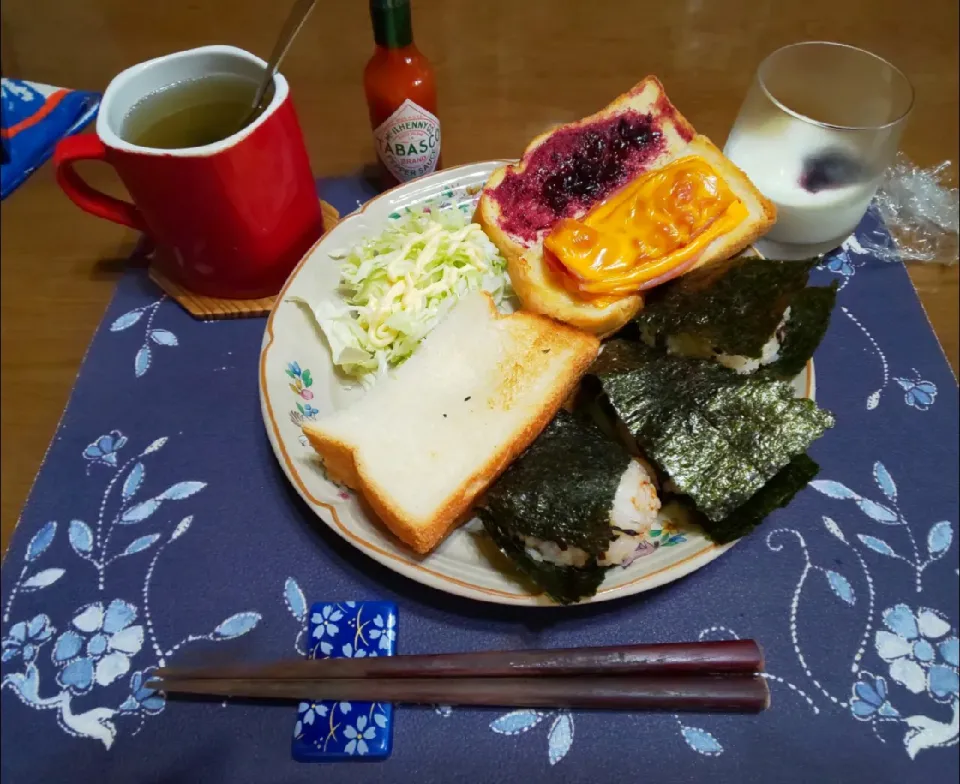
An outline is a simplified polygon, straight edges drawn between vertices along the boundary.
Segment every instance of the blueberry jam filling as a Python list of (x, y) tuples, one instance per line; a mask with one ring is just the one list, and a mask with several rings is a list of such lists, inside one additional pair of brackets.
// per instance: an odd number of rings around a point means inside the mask
[(844, 150), (834, 149), (826, 149), (804, 159), (800, 180), (801, 187), (811, 193), (816, 193), (822, 190), (841, 187), (853, 184), (864, 178), (865, 172), (863, 164)]
[(599, 198), (614, 185), (619, 183), (624, 171), (624, 163), (631, 151), (645, 146), (660, 135), (653, 127), (649, 117), (638, 123), (632, 123), (621, 117), (615, 127), (605, 134), (596, 130), (587, 131), (578, 149), (564, 161), (554, 152), (552, 163), (559, 167), (556, 172), (545, 179), (543, 185), (543, 198), (556, 215), (561, 215), (571, 201), (585, 202)]
[(507, 217), (502, 228), (524, 239), (533, 239), (538, 231), (550, 227), (559, 217), (564, 217), (603, 198), (632, 176), (649, 160), (659, 153), (663, 145), (662, 134), (651, 115), (632, 112), (585, 126), (559, 131), (532, 153), (523, 173), (510, 173), (493, 193)]

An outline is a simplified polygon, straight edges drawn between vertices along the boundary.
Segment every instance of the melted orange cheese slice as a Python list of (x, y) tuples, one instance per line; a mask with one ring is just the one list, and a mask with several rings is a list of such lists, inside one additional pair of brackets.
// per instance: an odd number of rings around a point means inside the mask
[(748, 216), (747, 209), (712, 167), (703, 158), (688, 156), (642, 176), (595, 207), (580, 220), (561, 219), (545, 239), (544, 246), (562, 267), (571, 288), (598, 303), (637, 292), (645, 283), (695, 259), (714, 239), (732, 229)]

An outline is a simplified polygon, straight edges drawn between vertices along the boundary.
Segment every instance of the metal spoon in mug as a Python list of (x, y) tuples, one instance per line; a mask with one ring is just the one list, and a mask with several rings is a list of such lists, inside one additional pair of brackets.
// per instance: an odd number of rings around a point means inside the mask
[(262, 104), (282, 60), (289, 49), (294, 39), (299, 32), (316, 3), (316, 0), (296, 0), (272, 52), (262, 79), (254, 98), (251, 110), (244, 119), (238, 130), (247, 126), (259, 115), (263, 108)]

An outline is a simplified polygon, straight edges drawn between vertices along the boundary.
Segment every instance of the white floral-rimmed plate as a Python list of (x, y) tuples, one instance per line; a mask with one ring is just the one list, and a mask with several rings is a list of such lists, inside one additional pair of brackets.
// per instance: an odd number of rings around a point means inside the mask
[[(334, 296), (338, 281), (338, 264), (329, 257), (330, 252), (353, 245), (364, 236), (380, 233), (389, 217), (414, 206), (453, 207), (472, 214), (480, 188), (493, 170), (506, 161), (490, 161), (452, 168), (394, 189), (368, 202), (363, 208), (344, 219), (312, 248), (289, 277), (268, 319), (260, 357), (260, 387), (262, 411), (268, 435), (281, 466), (291, 483), (320, 519), (360, 551), (409, 578), (442, 591), (482, 601), (525, 606), (553, 605), (548, 596), (532, 594), (512, 577), (494, 567), (480, 547), (475, 531), (476, 521), (453, 532), (434, 552), (423, 558), (412, 553), (377, 520), (369, 518), (354, 493), (330, 481), (299, 428), (302, 422), (343, 408), (363, 394), (361, 388), (344, 384), (335, 374), (329, 351), (302, 309), (289, 299), (298, 296), (312, 302)], [(716, 546), (697, 529), (680, 527), (666, 520), (663, 526), (647, 535), (648, 550), (627, 567), (609, 570), (599, 592), (587, 602), (605, 601), (649, 590), (687, 575), (718, 557), (733, 545)], [(812, 361), (794, 383), (797, 396), (813, 397), (815, 391)]]

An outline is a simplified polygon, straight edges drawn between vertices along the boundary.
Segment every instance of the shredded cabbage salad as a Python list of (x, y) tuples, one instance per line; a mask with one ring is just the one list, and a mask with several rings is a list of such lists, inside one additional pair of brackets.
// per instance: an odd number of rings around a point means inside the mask
[(341, 261), (339, 299), (321, 301), (311, 309), (331, 349), (335, 365), (346, 375), (370, 386), (378, 376), (406, 360), (447, 311), (464, 295), (480, 288), (490, 293), (498, 307), (510, 293), (505, 260), (477, 223), (470, 223), (466, 215), (456, 207), (435, 211), (425, 208), (390, 219), (388, 227), (378, 236), (367, 238), (347, 251), (331, 253), (331, 257)]

